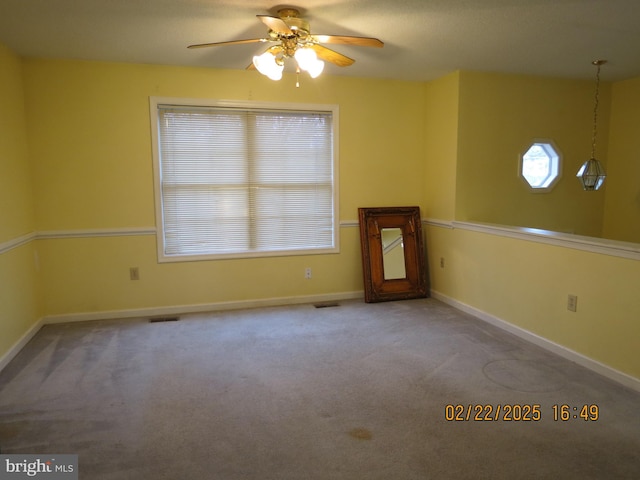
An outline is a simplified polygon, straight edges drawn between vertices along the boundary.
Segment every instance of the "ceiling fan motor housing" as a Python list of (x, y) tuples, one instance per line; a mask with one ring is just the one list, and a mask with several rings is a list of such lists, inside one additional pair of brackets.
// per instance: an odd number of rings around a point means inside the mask
[(286, 8), (278, 11), (278, 15), (287, 25), (294, 33), (296, 37), (300, 39), (304, 39), (310, 35), (310, 27), (309, 22), (301, 18), (300, 18), (298, 10), (290, 8)]

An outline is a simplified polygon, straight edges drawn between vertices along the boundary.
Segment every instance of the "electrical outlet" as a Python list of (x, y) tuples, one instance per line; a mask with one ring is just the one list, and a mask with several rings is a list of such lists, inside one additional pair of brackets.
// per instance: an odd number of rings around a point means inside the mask
[(312, 269), (310, 267), (306, 267), (308, 268), (305, 268), (305, 274), (304, 272), (305, 279), (311, 279), (312, 277)]
[(573, 295), (569, 294), (568, 297), (567, 304), (567, 308), (568, 310), (573, 312), (577, 312), (577, 301), (578, 299), (576, 295)]
[(139, 268), (137, 267), (130, 267), (130, 280), (138, 280), (140, 279), (139, 272)]

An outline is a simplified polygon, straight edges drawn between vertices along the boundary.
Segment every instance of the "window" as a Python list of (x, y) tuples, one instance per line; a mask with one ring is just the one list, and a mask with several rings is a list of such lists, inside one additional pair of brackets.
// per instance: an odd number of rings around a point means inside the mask
[(336, 142), (337, 106), (307, 106), (246, 103), (186, 101), (182, 99), (152, 99), (151, 106), (154, 140), (154, 163), (159, 259), (163, 261), (215, 258), (324, 253), (337, 252), (337, 227)]
[(519, 170), (520, 175), (524, 180), (528, 186), (537, 191), (550, 191), (561, 176), (561, 157), (552, 141), (548, 140), (544, 140), (533, 143), (520, 157)]

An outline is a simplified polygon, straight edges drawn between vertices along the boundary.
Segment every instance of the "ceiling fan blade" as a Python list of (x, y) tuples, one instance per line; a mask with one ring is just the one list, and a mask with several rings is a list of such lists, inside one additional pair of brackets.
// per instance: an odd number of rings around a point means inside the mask
[(313, 44), (311, 47), (321, 59), (332, 63), (341, 67), (349, 66), (353, 64), (355, 60), (348, 57), (318, 44)]
[(341, 44), (359, 46), (363, 46), (380, 48), (384, 47), (384, 43), (378, 39), (369, 37), (345, 36), (323, 35), (315, 35), (313, 36), (319, 43), (336, 44)]
[(294, 33), (284, 21), (280, 18), (270, 16), (266, 15), (257, 15), (258, 18), (271, 30), (279, 34), (284, 35), (293, 35)]
[(248, 44), (253, 43), (266, 42), (271, 41), (268, 39), (261, 38), (257, 39), (251, 39), (239, 40), (220, 42), (209, 43), (189, 45), (187, 48), (191, 49), (195, 48), (199, 48), (217, 46), (235, 45), (242, 44)]

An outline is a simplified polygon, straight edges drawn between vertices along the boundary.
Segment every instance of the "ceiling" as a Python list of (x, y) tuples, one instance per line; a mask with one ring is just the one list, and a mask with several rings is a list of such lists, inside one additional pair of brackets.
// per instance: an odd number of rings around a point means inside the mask
[(608, 59), (601, 72), (603, 80), (618, 80), (640, 76), (640, 10), (636, 0), (302, 0), (289, 4), (255, 0), (0, 0), (0, 42), (21, 56), (62, 58), (235, 69), (245, 69), (254, 55), (266, 50), (263, 43), (188, 50), (186, 46), (192, 44), (264, 37), (268, 29), (256, 17), (257, 13), (274, 15), (283, 6), (295, 6), (311, 24), (312, 34), (371, 36), (386, 42), (383, 49), (337, 45), (330, 48), (357, 60), (353, 66), (343, 68), (330, 65), (324, 70), (329, 74), (422, 81), (437, 78), (456, 70), (475, 70), (587, 79), (595, 77), (594, 59)]

